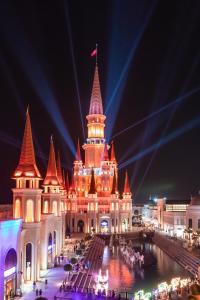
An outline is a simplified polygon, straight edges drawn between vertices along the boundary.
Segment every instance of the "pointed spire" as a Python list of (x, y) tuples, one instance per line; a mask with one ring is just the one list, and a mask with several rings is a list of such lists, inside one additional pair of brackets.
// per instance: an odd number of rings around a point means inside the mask
[(62, 177), (64, 188), (66, 184), (65, 179), (65, 172), (63, 168), (62, 173)]
[(68, 172), (66, 174), (65, 185), (67, 192), (69, 189), (69, 179)]
[(93, 83), (92, 93), (90, 103), (89, 115), (95, 114), (99, 114), (103, 115), (103, 109), (101, 93), (99, 80), (98, 67), (97, 62), (95, 66), (95, 71)]
[(71, 192), (75, 192), (75, 184), (74, 179), (74, 175), (72, 172), (71, 182), (70, 186), (70, 190)]
[(91, 174), (90, 189), (89, 188), (88, 194), (95, 194), (96, 192), (96, 187), (94, 173), (94, 169), (92, 168)]
[(128, 172), (126, 171), (125, 177), (124, 192), (124, 193), (129, 194), (131, 193), (130, 188), (128, 176)]
[(108, 161), (109, 160), (108, 149), (106, 142), (104, 148), (103, 159), (104, 161)]
[(57, 174), (56, 162), (55, 157), (55, 152), (54, 147), (53, 138), (51, 135), (50, 143), (50, 147), (49, 158), (48, 163), (46, 176), (44, 181), (44, 185), (59, 185), (59, 180)]
[(115, 153), (114, 144), (112, 140), (111, 145), (111, 161), (115, 161), (114, 162), (116, 161)]
[(78, 138), (77, 146), (76, 159), (76, 161), (81, 161), (81, 156), (80, 145), (79, 140)]
[(27, 108), (26, 117), (25, 127), (20, 157), (19, 163), (14, 174), (14, 178), (21, 177), (34, 177), (41, 178), (40, 172), (39, 171), (36, 165), (35, 155), (33, 142), (31, 124), (29, 110), (29, 108)]
[(113, 178), (112, 187), (111, 194), (115, 194), (117, 191), (117, 182), (116, 173), (114, 169), (114, 174)]
[(61, 164), (60, 153), (58, 150), (57, 161), (57, 176), (60, 184), (63, 185), (63, 183), (62, 171)]

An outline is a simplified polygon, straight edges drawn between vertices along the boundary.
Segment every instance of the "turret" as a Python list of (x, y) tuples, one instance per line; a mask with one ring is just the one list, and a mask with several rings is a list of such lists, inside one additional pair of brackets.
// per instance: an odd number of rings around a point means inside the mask
[(89, 194), (96, 194), (96, 187), (94, 173), (93, 167), (91, 173), (90, 187), (88, 193)]
[(43, 213), (53, 213), (57, 216), (60, 215), (60, 191), (61, 185), (58, 176), (56, 163), (54, 145), (52, 136), (51, 135), (50, 144), (50, 148), (48, 164), (47, 169), (46, 176), (43, 183), (44, 187), (43, 202)]
[(89, 113), (86, 117), (88, 122), (87, 126), (88, 128), (88, 137), (86, 143), (83, 147), (85, 151), (85, 167), (99, 167), (104, 149), (105, 140), (104, 131), (105, 124), (104, 124), (106, 117), (103, 113), (103, 108), (100, 87), (98, 69), (97, 63), (95, 69), (91, 98), (90, 103)]
[(33, 142), (31, 124), (29, 111), (27, 108), (25, 127), (20, 157), (18, 165), (12, 177), (16, 180), (16, 187), (13, 191), (13, 214), (14, 218), (22, 218), (26, 222), (39, 222), (41, 215), (41, 194), (42, 190), (39, 187), (39, 182), (42, 178), (36, 164), (34, 147)]

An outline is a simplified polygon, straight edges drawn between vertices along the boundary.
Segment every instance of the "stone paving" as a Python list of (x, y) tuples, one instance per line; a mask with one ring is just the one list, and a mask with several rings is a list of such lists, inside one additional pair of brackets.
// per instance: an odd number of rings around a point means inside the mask
[[(58, 268), (53, 268), (48, 270), (46, 274), (41, 280), (40, 282), (37, 282), (37, 284), (36, 288), (38, 289), (42, 289), (42, 296), (46, 297), (49, 300), (54, 300), (54, 297), (57, 293), (59, 288), (66, 276), (66, 272), (63, 269), (63, 267), (56, 267)], [(36, 292), (34, 290), (33, 292), (33, 287), (32, 282), (31, 284), (27, 284), (24, 286), (25, 290), (24, 296), (17, 299), (24, 300), (31, 300), (37, 298), (36, 296)], [(48, 283), (46, 287), (45, 286), (45, 281), (46, 277), (48, 279)]]

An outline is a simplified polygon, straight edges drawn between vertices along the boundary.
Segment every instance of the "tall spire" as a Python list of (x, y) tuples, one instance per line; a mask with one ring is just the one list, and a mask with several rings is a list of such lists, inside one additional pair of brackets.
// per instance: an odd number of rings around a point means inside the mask
[(91, 175), (90, 188), (88, 192), (88, 194), (95, 194), (96, 192), (96, 185), (95, 184), (94, 171), (92, 167)]
[(65, 184), (67, 192), (69, 189), (69, 180), (68, 171), (66, 174)]
[(35, 155), (33, 142), (31, 124), (29, 112), (29, 110), (27, 107), (26, 118), (25, 127), (20, 157), (19, 163), (14, 173), (14, 178), (21, 177), (34, 177), (41, 178), (40, 172), (39, 171), (36, 165)]
[(51, 135), (50, 143), (50, 147), (49, 158), (48, 163), (46, 176), (44, 181), (44, 185), (59, 185), (59, 180), (58, 178), (56, 165), (55, 154), (54, 145), (52, 136)]
[(112, 187), (111, 194), (115, 194), (117, 191), (117, 182), (116, 173), (114, 169), (114, 174), (113, 178)]
[(64, 188), (66, 186), (65, 177), (65, 172), (63, 168), (62, 171), (62, 177)]
[(111, 145), (111, 161), (116, 161), (115, 152), (114, 148), (114, 144), (112, 140)]
[(124, 192), (126, 194), (130, 194), (131, 193), (130, 188), (128, 176), (128, 172), (126, 171), (125, 177)]
[(108, 149), (106, 142), (104, 148), (103, 159), (104, 161), (108, 161), (109, 160)]
[(93, 83), (92, 93), (90, 103), (89, 115), (98, 114), (104, 115), (103, 114), (103, 109), (101, 93), (100, 86), (98, 70), (98, 66), (96, 62), (95, 69), (95, 71)]
[(74, 179), (74, 175), (72, 172), (71, 182), (70, 186), (70, 190), (71, 192), (75, 192), (75, 184)]
[(57, 176), (60, 184), (63, 185), (63, 183), (62, 171), (61, 164), (60, 153), (58, 150), (57, 161)]
[(76, 159), (76, 161), (81, 161), (81, 156), (80, 145), (79, 140), (78, 138), (77, 146)]

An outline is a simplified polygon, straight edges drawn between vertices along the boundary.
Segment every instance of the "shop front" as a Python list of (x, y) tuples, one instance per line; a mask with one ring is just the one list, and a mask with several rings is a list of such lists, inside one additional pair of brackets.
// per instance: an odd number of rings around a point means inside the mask
[(17, 283), (17, 256), (16, 252), (13, 248), (8, 251), (8, 252), (5, 259), (4, 276), (4, 300), (13, 299), (16, 293)]

